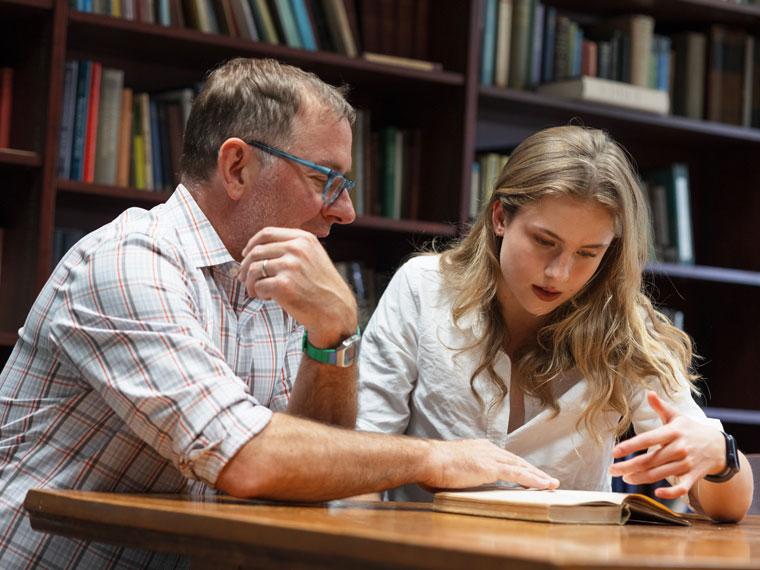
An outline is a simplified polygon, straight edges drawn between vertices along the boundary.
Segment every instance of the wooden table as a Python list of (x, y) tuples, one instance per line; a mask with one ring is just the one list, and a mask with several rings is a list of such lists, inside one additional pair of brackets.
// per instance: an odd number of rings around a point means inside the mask
[(25, 501), (33, 529), (110, 543), (192, 555), (194, 568), (244, 567), (249, 568), (465, 568), (469, 570), (495, 568), (521, 569), (640, 568), (708, 568), (713, 569), (760, 568), (760, 516), (752, 516), (739, 525), (720, 525), (698, 522), (691, 527), (629, 525), (624, 527), (545, 524), (503, 520), (431, 512), (426, 504), (339, 501), (317, 505), (287, 505), (238, 500), (226, 497), (192, 498), (185, 496), (113, 494), (75, 491), (31, 490)]

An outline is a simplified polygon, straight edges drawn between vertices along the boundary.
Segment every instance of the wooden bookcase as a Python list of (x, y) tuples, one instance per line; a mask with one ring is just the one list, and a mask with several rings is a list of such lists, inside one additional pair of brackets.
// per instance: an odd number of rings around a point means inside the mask
[[(466, 227), (469, 208), (471, 165), (478, 150), (510, 149), (527, 135), (544, 127), (575, 122), (605, 129), (628, 149), (641, 170), (680, 161), (689, 163), (696, 266), (653, 265), (647, 276), (655, 299), (685, 312), (686, 326), (703, 358), (699, 369), (709, 382), (708, 408), (726, 421), (745, 451), (760, 452), (760, 392), (754, 389), (760, 332), (760, 130), (561, 100), (529, 92), (479, 86), (481, 0), (432, 0), (428, 23), (429, 59), (443, 64), (443, 71), (422, 71), (374, 63), (333, 53), (315, 52), (73, 11), (65, 0), (0, 0), (0, 65), (15, 68), (12, 150), (0, 150), (0, 225), (4, 230), (0, 287), (0, 364), (5, 362), (32, 301), (51, 272), (53, 228), (58, 224), (75, 224), (88, 231), (106, 222), (128, 206), (150, 207), (165, 200), (169, 194), (61, 180), (56, 175), (65, 59), (90, 58), (125, 71), (125, 86), (152, 91), (185, 87), (201, 81), (207, 69), (235, 56), (272, 57), (313, 71), (329, 82), (350, 84), (353, 104), (371, 110), (373, 124), (416, 128), (422, 131), (420, 220), (396, 220), (364, 215), (349, 227), (336, 227), (326, 245), (335, 259), (360, 259), (382, 272), (391, 272), (418, 245), (434, 236), (455, 237)], [(548, 0), (544, 3), (591, 17), (643, 12), (668, 25), (699, 29), (714, 23), (738, 26), (760, 36), (760, 7), (735, 5), (718, 0)]]

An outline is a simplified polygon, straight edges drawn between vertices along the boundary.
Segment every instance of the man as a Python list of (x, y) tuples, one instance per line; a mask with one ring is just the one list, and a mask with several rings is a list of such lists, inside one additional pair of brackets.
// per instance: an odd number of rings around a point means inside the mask
[(182, 182), (168, 202), (149, 211), (131, 209), (79, 242), (58, 265), (34, 305), (0, 380), (0, 567), (142, 567), (175, 564), (178, 559), (154, 553), (56, 537), (32, 531), (21, 507), (28, 488), (45, 487), (125, 492), (204, 493), (217, 489), (237, 496), (309, 500), (337, 498), (415, 482), (436, 487), (468, 486), (505, 479), (540, 487), (557, 485), (546, 474), (485, 441), (439, 442), (352, 432), (356, 411), (356, 367), (352, 359), (358, 339), (356, 302), (316, 238), (327, 236), (333, 223), (349, 223), (356, 217), (347, 190), (352, 185), (341, 173), (350, 170), (352, 110), (340, 92), (301, 70), (269, 60), (234, 60), (213, 72), (194, 104), (186, 129), (182, 161)]

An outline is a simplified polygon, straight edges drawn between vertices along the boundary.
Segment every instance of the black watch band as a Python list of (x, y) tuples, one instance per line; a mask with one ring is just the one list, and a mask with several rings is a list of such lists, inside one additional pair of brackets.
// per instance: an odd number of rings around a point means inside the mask
[(726, 449), (725, 453), (726, 467), (722, 472), (704, 477), (707, 481), (714, 483), (721, 483), (730, 480), (740, 469), (739, 457), (735, 440), (730, 434), (723, 432), (722, 433), (725, 439)]

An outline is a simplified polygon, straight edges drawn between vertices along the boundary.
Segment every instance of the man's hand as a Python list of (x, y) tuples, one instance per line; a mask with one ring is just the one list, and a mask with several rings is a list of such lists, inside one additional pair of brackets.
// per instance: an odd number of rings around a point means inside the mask
[(347, 284), (338, 273), (326, 252), (315, 236), (308, 232), (298, 229), (268, 227), (261, 230), (251, 238), (242, 253), (243, 257), (238, 278), (246, 287), (248, 294), (266, 300), (274, 299), (294, 318), (304, 326), (308, 333), (310, 343), (319, 348), (333, 347), (343, 339), (355, 333), (357, 328), (357, 307), (355, 298)]
[(502, 481), (520, 484), (525, 487), (543, 489), (556, 489), (560, 482), (518, 456), (498, 447), (484, 439), (473, 440), (443, 441), (429, 441), (431, 448), (429, 458), (430, 473), (420, 484), (433, 489), (472, 487)]
[(609, 471), (612, 476), (622, 476), (627, 483), (636, 484), (652, 483), (671, 476), (677, 476), (680, 480), (673, 487), (655, 489), (655, 493), (659, 498), (668, 499), (676, 498), (688, 493), (692, 486), (706, 475), (721, 472), (725, 467), (725, 441), (721, 431), (680, 414), (678, 410), (665, 402), (654, 392), (650, 391), (647, 395), (650, 404), (660, 417), (664, 425), (620, 443), (613, 449), (613, 457), (619, 458), (640, 450), (649, 449), (646, 453), (629, 460), (613, 464)]

